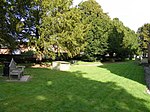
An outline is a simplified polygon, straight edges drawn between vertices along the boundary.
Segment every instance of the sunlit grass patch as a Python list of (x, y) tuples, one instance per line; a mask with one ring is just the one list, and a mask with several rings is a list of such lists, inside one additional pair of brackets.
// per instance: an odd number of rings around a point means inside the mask
[(150, 96), (145, 93), (145, 88), (146, 90), (144, 79), (144, 75), (143, 68), (137, 65), (132, 62), (124, 62), (122, 63), (110, 63), (104, 64), (100, 66), (79, 66), (81, 65), (72, 66), (70, 71), (64, 72), (66, 71), (60, 71), (52, 70), (45, 68), (26, 68), (27, 71), (32, 77), (31, 81), (25, 83), (15, 82), (8, 82), (2, 81), (0, 87), (0, 111), (5, 112), (41, 112), (45, 111), (52, 112), (150, 112)]

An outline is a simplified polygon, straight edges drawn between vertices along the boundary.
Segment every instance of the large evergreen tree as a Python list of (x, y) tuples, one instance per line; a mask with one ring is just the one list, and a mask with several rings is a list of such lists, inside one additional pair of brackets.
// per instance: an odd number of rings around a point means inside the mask
[(143, 54), (143, 55), (147, 55), (145, 54), (148, 53), (148, 61), (150, 64), (150, 23), (146, 23), (148, 24), (144, 24), (142, 27), (138, 28), (137, 34), (138, 34), (140, 41), (140, 46), (142, 50)]
[[(138, 40), (136, 37), (135, 32), (124, 26), (122, 22), (117, 19), (111, 21), (108, 15), (104, 13), (100, 5), (94, 0), (88, 0), (80, 4), (76, 7), (72, 7), (72, 0), (24, 0), (26, 1), (18, 0), (1, 0), (0, 9), (1, 14), (0, 17), (1, 24), (0, 25), (0, 45), (9, 47), (14, 49), (18, 42), (20, 44), (23, 42), (28, 42), (28, 45), (35, 48), (40, 59), (44, 56), (48, 55), (55, 58), (57, 53), (59, 56), (61, 53), (65, 53), (71, 57), (75, 56), (79, 54), (83, 51), (86, 57), (90, 60), (94, 60), (98, 57), (107, 53), (111, 54), (115, 53), (119, 56), (131, 55), (138, 50)], [(148, 37), (145, 38), (146, 33), (139, 33), (140, 38), (144, 38), (141, 45), (143, 45)], [(145, 32), (145, 28), (140, 28), (138, 32)]]
[(41, 14), (41, 24), (38, 26), (39, 30), (40, 37), (36, 39), (35, 44), (37, 50), (39, 55), (41, 56), (45, 54), (50, 55), (54, 58), (56, 53), (54, 52), (56, 52), (59, 54), (64, 52), (66, 53), (71, 57), (76, 55), (80, 53), (80, 52), (84, 47), (85, 42), (83, 37), (86, 31), (86, 25), (82, 24), (80, 20), (81, 20), (81, 11), (76, 8), (71, 8), (72, 2), (72, 0), (57, 0), (53, 1), (43, 0), (40, 5), (41, 9), (42, 16)]
[(94, 0), (89, 0), (84, 2), (79, 5), (79, 8), (82, 12), (82, 21), (84, 24), (88, 24), (90, 26), (89, 30), (85, 36), (85, 40), (87, 41), (87, 44), (84, 51), (86, 58), (87, 58), (92, 61), (93, 60), (94, 60), (101, 55), (103, 55), (107, 49), (107, 43), (108, 35), (110, 24), (110, 19), (108, 15), (104, 13), (100, 5)]
[(139, 51), (139, 47), (138, 40), (137, 36), (134, 31), (133, 31), (127, 27), (125, 27), (123, 23), (121, 21), (120, 22), (118, 18), (114, 18), (112, 22), (112, 27), (109, 35), (108, 42), (109, 46), (108, 48), (108, 52), (112, 58), (114, 53), (118, 58), (124, 59), (122, 58), (124, 58), (132, 55), (137, 53)]
[(0, 36), (1, 44), (6, 44), (12, 48), (13, 44), (15, 46), (17, 41), (18, 42), (25, 41), (29, 43), (29, 46), (34, 47), (36, 48), (37, 54), (41, 56), (46, 54), (55, 57), (55, 52), (57, 51), (60, 55), (60, 53), (65, 52), (70, 56), (74, 56), (80, 53), (80, 51), (84, 48), (85, 42), (83, 37), (86, 31), (86, 25), (82, 24), (80, 20), (81, 20), (81, 12), (79, 9), (75, 8), (72, 7), (72, 0), (57, 0), (53, 1), (49, 0), (32, 0), (34, 1), (28, 0), (24, 1), (18, 0), (5, 0), (7, 1), (3, 0), (2, 1), (0, 5), (1, 13), (0, 18), (2, 23), (1, 24), (0, 30), (1, 38)]

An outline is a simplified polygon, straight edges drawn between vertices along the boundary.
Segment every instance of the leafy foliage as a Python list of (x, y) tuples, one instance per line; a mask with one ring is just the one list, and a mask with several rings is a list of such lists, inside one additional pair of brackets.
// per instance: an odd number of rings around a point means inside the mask
[(144, 56), (148, 53), (148, 63), (150, 63), (150, 23), (146, 23), (148, 24), (144, 24), (142, 27), (138, 28), (138, 31), (137, 31), (140, 41), (140, 47)]
[(83, 17), (82, 22), (85, 24), (89, 24), (90, 27), (89, 30), (85, 36), (85, 40), (87, 41), (87, 44), (85, 48), (84, 52), (86, 56), (89, 60), (95, 60), (99, 55), (103, 55), (107, 49), (107, 45), (108, 33), (110, 25), (110, 19), (107, 14), (104, 13), (100, 5), (94, 0), (89, 0), (84, 2), (79, 5), (79, 9), (82, 11), (82, 15)]
[(36, 42), (36, 47), (40, 54), (48, 54), (52, 56), (54, 59), (55, 55), (55, 52), (58, 52), (58, 54), (65, 52), (69, 54), (67, 55), (71, 57), (80, 53), (80, 52), (84, 47), (85, 42), (83, 36), (84, 36), (84, 32), (86, 32), (86, 25), (82, 24), (80, 20), (81, 20), (81, 11), (76, 8), (70, 8), (72, 1), (65, 0), (52, 1), (54, 2), (47, 3), (46, 0), (44, 1), (42, 1), (42, 14), (41, 19), (42, 22), (40, 26), (40, 37)]
[(112, 58), (113, 56), (114, 52), (117, 57), (122, 59), (123, 58), (128, 57), (128, 55), (132, 55), (138, 53), (139, 51), (139, 47), (138, 40), (137, 36), (134, 31), (130, 30), (129, 28), (124, 26), (122, 22), (121, 21), (120, 22), (118, 18), (114, 18), (112, 22), (112, 30), (110, 32), (108, 40), (109, 45), (108, 52)]
[[(101, 55), (110, 54), (116, 53), (118, 57), (126, 56), (131, 55), (139, 51), (138, 46), (138, 38), (136, 38), (135, 32), (124, 26), (122, 22), (116, 19), (112, 20), (109, 17), (106, 13), (104, 13), (100, 5), (94, 0), (88, 0), (80, 3), (78, 6), (74, 7), (72, 5), (73, 0), (23, 0), (25, 1), (19, 0), (1, 0), (0, 9), (1, 14), (0, 17), (1, 24), (0, 25), (0, 46), (6, 46), (12, 49), (20, 46), (17, 46), (23, 44), (36, 49), (37, 57), (41, 60), (44, 55), (49, 56), (54, 59), (58, 56), (62, 55), (64, 53), (68, 55), (66, 56), (73, 57), (83, 52), (88, 60), (94, 60), (98, 59)], [(141, 38), (145, 37), (146, 33), (140, 35)], [(146, 43), (142, 41), (142, 47)], [(143, 31), (142, 27), (139, 31)]]
[(138, 29), (137, 33), (139, 37), (140, 41), (140, 47), (142, 50), (142, 51), (146, 53), (147, 52), (147, 48), (148, 44), (150, 41), (150, 24), (148, 23), (146, 24), (145, 24), (139, 28)]
[(21, 1), (23, 0), (2, 0), (1, 4), (0, 5), (1, 10), (0, 8), (1, 13), (0, 18), (1, 22), (0, 31), (1, 36), (0, 38), (2, 43), (1, 44), (2, 46), (6, 46), (11, 49), (18, 47), (17, 45), (23, 42), (27, 35), (29, 31), (29, 28), (26, 27), (26, 22), (23, 21), (27, 21), (27, 20), (29, 17), (29, 9), (31, 6), (31, 1), (29, 0)]
[[(49, 55), (55, 58), (55, 56), (56, 52), (60, 53), (61, 52), (67, 52), (69, 56), (73, 56), (79, 53), (81, 48), (83, 48), (84, 44), (82, 37), (82, 33), (86, 30), (85, 29), (84, 25), (80, 24), (80, 11), (78, 14), (78, 10), (75, 8), (70, 8), (71, 4), (72, 4), (72, 0), (59, 0), (51, 1), (47, 0), (39, 1), (41, 0), (36, 0), (31, 3), (31, 5), (29, 9), (29, 13), (30, 17), (25, 20), (24, 22), (26, 26), (26, 29), (29, 29), (28, 32), (29, 45), (32, 47), (35, 47), (40, 57), (46, 55), (44, 54)], [(79, 45), (77, 44), (80, 43)]]
[[(1, 0), (0, 7), (0, 22), (1, 20), (0, 29), (0, 36), (1, 34), (0, 39), (0, 46), (3, 47), (1, 46), (6, 46), (11, 47), (9, 46), (13, 47), (12, 46), (14, 47), (14, 37), (13, 39), (11, 32), (12, 34), (11, 29), (13, 28), (10, 28), (14, 26), (10, 24), (10, 20), (12, 17), (13, 16), (12, 15), (10, 15), (10, 10), (9, 12), (10, 8), (9, 4), (4, 0)], [(10, 16), (11, 16), (11, 17), (8, 17)], [(15, 21), (14, 22), (15, 24)]]

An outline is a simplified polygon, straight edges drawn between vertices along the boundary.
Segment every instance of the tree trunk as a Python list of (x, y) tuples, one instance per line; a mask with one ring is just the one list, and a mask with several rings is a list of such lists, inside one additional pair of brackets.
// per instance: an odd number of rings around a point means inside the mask
[(150, 65), (150, 43), (148, 43), (148, 62)]

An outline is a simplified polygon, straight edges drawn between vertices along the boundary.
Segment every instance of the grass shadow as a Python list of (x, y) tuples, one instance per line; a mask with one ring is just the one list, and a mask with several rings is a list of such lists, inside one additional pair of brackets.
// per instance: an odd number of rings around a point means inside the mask
[(41, 68), (28, 68), (28, 73), (29, 71), (32, 76), (32, 81), (25, 83), (20, 83), (16, 82), (14, 83), (2, 82), (0, 88), (0, 110), (4, 112), (12, 112), (10, 111), (17, 112), (42, 112), (46, 111), (55, 112), (142, 112), (146, 112), (150, 111), (150, 107), (149, 109), (145, 104), (149, 102), (148, 101), (138, 98), (134, 97), (123, 88), (119, 86), (114, 82), (102, 82), (88, 79), (83, 77), (82, 75), (87, 73), (84, 73), (80, 71), (70, 72), (65, 72)]
[(98, 67), (103, 68), (104, 68), (108, 70), (112, 73), (119, 76), (127, 78), (140, 83), (144, 85), (145, 85), (144, 74), (144, 72), (143, 67), (138, 65), (133, 62), (135, 61), (130, 61), (126, 62), (112, 63), (105, 63), (101, 66)]

